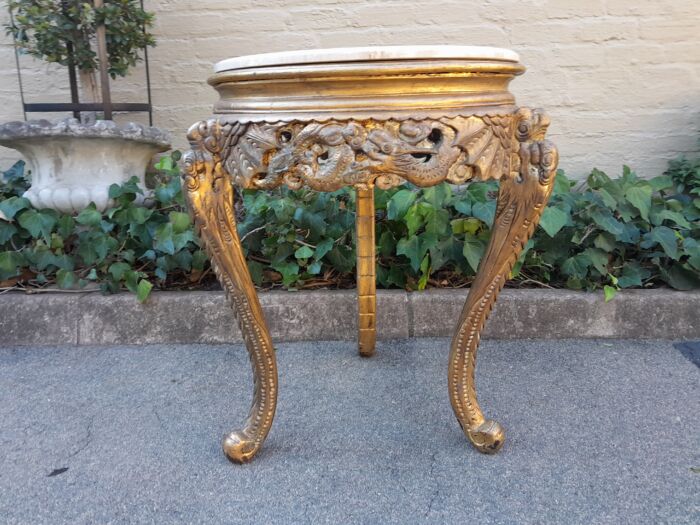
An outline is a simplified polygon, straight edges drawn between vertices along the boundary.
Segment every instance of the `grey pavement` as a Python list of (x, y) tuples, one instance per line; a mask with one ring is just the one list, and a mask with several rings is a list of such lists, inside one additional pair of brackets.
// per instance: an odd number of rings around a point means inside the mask
[(446, 363), (449, 341), (441, 338), (380, 342), (376, 358), (357, 358), (353, 342), (286, 343), (278, 345), (280, 396), (276, 421), (263, 451), (253, 463), (243, 466), (229, 464), (220, 451), (220, 438), (246, 415), (252, 389), (247, 354), (241, 345), (201, 345), (0, 347), (0, 523), (14, 523), (587, 523), (698, 523), (700, 519), (700, 369), (692, 361), (693, 343), (685, 343), (681, 351), (670, 342), (601, 340), (484, 341), (477, 372), (482, 408), (506, 427), (508, 441), (499, 455), (483, 456), (469, 447), (453, 416), (446, 392)]

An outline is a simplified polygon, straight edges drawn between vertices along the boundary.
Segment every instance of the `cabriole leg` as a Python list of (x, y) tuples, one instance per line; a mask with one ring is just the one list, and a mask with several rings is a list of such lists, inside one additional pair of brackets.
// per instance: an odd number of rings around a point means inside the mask
[(375, 353), (376, 334), (376, 292), (375, 223), (374, 190), (372, 185), (368, 184), (356, 187), (356, 199), (357, 277), (358, 311), (358, 348), (361, 356), (369, 357)]
[(451, 404), (458, 420), (467, 437), (478, 450), (485, 453), (496, 453), (502, 446), (505, 439), (504, 429), (499, 423), (485, 418), (478, 403), (475, 387), (475, 374), (476, 358), (481, 332), (499, 294), (524, 246), (532, 234), (551, 193), (558, 159), (557, 151), (552, 144), (543, 139), (549, 120), (541, 113), (521, 108), (516, 118), (516, 135), (520, 143), (518, 158), (519, 170), (505, 177), (501, 181), (492, 235), (465, 304), (452, 342), (449, 360), (448, 381)]
[(238, 128), (234, 125), (221, 125), (215, 120), (198, 122), (189, 129), (188, 136), (192, 150), (185, 155), (183, 178), (183, 190), (196, 227), (210, 257), (212, 266), (227, 295), (239, 324), (252, 364), (254, 384), (254, 393), (251, 409), (242, 429), (227, 434), (223, 441), (223, 448), (227, 457), (234, 462), (242, 463), (250, 461), (260, 449), (270, 429), (275, 413), (278, 385), (275, 353), (259, 301), (248, 270), (237, 231), (234, 210), (234, 193), (229, 175), (224, 170), (222, 157), (227, 146), (237, 138)]

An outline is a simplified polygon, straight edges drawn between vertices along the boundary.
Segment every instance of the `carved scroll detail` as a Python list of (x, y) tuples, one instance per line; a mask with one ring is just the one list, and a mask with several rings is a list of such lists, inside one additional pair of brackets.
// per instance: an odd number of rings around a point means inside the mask
[(234, 213), (234, 191), (223, 164), (223, 156), (239, 138), (243, 128), (237, 124), (222, 125), (214, 120), (198, 122), (189, 129), (188, 136), (192, 150), (184, 156), (183, 187), (190, 212), (211, 260), (214, 269), (226, 292), (241, 330), (252, 364), (254, 384), (254, 394), (250, 412), (242, 430), (229, 433), (224, 439), (223, 448), (230, 460), (240, 463), (250, 461), (260, 448), (270, 429), (275, 413), (278, 385), (275, 353), (259, 301), (248, 270), (237, 231)]
[(484, 418), (477, 399), (474, 379), (477, 353), (481, 332), (500, 292), (525, 244), (533, 233), (552, 190), (558, 159), (557, 149), (543, 138), (550, 120), (538, 110), (520, 109), (516, 117), (516, 128), (514, 150), (518, 152), (516, 161), (512, 163), (512, 171), (501, 180), (496, 212), (489, 245), (485, 253), (463, 309), (452, 343), (449, 361), (448, 381), (450, 398), (456, 416), (465, 433), (477, 449), (486, 453), (494, 453), (500, 449), (505, 439), (505, 432), (499, 423)]
[(285, 184), (294, 189), (304, 185), (320, 191), (333, 191), (348, 185), (375, 185), (385, 189), (407, 181), (419, 186), (431, 186), (446, 180), (455, 183), (496, 178), (510, 171), (512, 159), (511, 150), (513, 114), (401, 121), (342, 121), (247, 124), (226, 160), (226, 168), (232, 174), (235, 184), (244, 188), (270, 189)]
[[(250, 413), (241, 431), (232, 432), (224, 438), (224, 451), (232, 461), (247, 462), (257, 453), (269, 431), (274, 417), (278, 387), (275, 353), (245, 261), (236, 229), (233, 184), (243, 188), (269, 189), (284, 184), (294, 189), (305, 185), (320, 191), (332, 191), (351, 184), (368, 200), (374, 185), (385, 189), (407, 181), (419, 186), (431, 186), (444, 181), (460, 183), (497, 178), (501, 182), (491, 239), (463, 309), (451, 347), (448, 376), (450, 401), (461, 427), (477, 449), (488, 454), (498, 451), (506, 438), (502, 426), (484, 417), (477, 400), (474, 378), (477, 352), (482, 330), (499, 293), (519, 255), (534, 230), (552, 190), (558, 158), (556, 148), (543, 138), (550, 120), (539, 110), (521, 109), (515, 114), (395, 121), (346, 121), (271, 123), (220, 123), (214, 120), (199, 122), (190, 128), (188, 136), (193, 150), (186, 155), (183, 177), (186, 199), (214, 268), (229, 297), (250, 355), (254, 378), (254, 395)], [(374, 290), (369, 288), (360, 307), (360, 321), (369, 320), (361, 348), (369, 355), (374, 345)], [(365, 240), (365, 266), (371, 265), (370, 221), (364, 220), (358, 230)], [(361, 220), (373, 217), (368, 201)]]

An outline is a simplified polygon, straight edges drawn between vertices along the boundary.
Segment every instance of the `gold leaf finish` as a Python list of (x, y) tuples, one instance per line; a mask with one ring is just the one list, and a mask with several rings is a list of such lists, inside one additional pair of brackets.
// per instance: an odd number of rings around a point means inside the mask
[(485, 453), (494, 453), (502, 447), (505, 440), (505, 431), (499, 423), (484, 418), (476, 396), (475, 377), (476, 357), (482, 331), (499, 294), (505, 283), (520, 253), (532, 234), (551, 193), (558, 160), (557, 149), (543, 138), (549, 121), (541, 113), (523, 109), (515, 116), (518, 123), (518, 169), (501, 179), (496, 212), (490, 242), (481, 261), (477, 275), (471, 287), (452, 342), (449, 361), (448, 382), (451, 403), (457, 418), (466, 435), (478, 450)]
[(319, 191), (334, 191), (348, 185), (375, 185), (385, 189), (407, 182), (420, 186), (431, 186), (446, 180), (453, 183), (462, 183), (472, 180), (497, 179), (510, 170), (511, 158), (512, 118), (509, 114), (421, 120), (353, 121), (300, 122), (269, 124), (251, 123), (241, 125), (240, 139), (231, 149), (225, 161), (226, 169), (232, 174), (234, 183), (242, 188), (269, 189), (285, 184), (294, 190), (306, 186)]
[(271, 427), (276, 407), (278, 384), (275, 353), (259, 301), (248, 270), (237, 231), (234, 210), (234, 192), (228, 176), (222, 168), (221, 154), (238, 136), (240, 127), (235, 124), (222, 126), (218, 121), (210, 120), (195, 124), (190, 129), (187, 136), (193, 149), (184, 156), (183, 189), (196, 227), (210, 257), (213, 269), (225, 290), (239, 324), (252, 364), (254, 383), (253, 400), (249, 415), (241, 430), (234, 431), (225, 436), (223, 443), (224, 452), (231, 461), (241, 463), (250, 461), (259, 450)]
[(358, 306), (358, 351), (364, 357), (370, 357), (375, 353), (376, 333), (376, 276), (374, 191), (373, 186), (356, 186), (357, 205), (356, 220), (357, 265), (356, 269)]
[(385, 189), (407, 182), (424, 188), (444, 181), (459, 184), (488, 179), (501, 181), (492, 235), (460, 317), (452, 342), (448, 370), (449, 397), (456, 416), (467, 437), (480, 452), (494, 453), (502, 447), (506, 436), (500, 424), (485, 418), (477, 401), (475, 382), (476, 357), (482, 331), (497, 298), (525, 244), (532, 235), (552, 190), (558, 159), (556, 148), (544, 138), (549, 121), (542, 111), (516, 107), (506, 86), (525, 69), (517, 61), (461, 60), (410, 60), (291, 65), (242, 69), (218, 73), (209, 80), (222, 97), (214, 108), (218, 118), (200, 122), (190, 128), (188, 136), (192, 149), (185, 157), (183, 177), (187, 203), (218, 277), (226, 291), (240, 326), (253, 367), (254, 393), (250, 413), (242, 429), (224, 437), (224, 451), (232, 461), (248, 462), (260, 449), (274, 418), (278, 386), (275, 353), (242, 251), (234, 213), (234, 187), (265, 190), (284, 185), (294, 189), (304, 186), (323, 192), (350, 186), (355, 188), (357, 199), (356, 221), (359, 353), (370, 357), (375, 352), (376, 316), (374, 186)]

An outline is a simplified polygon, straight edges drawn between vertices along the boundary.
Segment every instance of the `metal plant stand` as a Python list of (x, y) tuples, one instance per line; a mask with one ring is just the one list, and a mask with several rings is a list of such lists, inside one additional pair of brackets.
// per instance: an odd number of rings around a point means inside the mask
[(247, 462), (255, 456), (270, 430), (275, 411), (278, 385), (275, 352), (246, 263), (236, 228), (233, 186), (265, 190), (283, 185), (329, 191), (352, 185), (357, 193), (357, 259), (359, 352), (368, 357), (375, 351), (375, 288), (374, 187), (389, 188), (407, 181), (423, 188), (445, 181), (458, 184), (491, 179), (501, 181), (492, 236), (458, 321), (452, 342), (448, 371), (449, 396), (456, 416), (467, 437), (480, 452), (495, 453), (506, 439), (501, 424), (485, 418), (476, 399), (474, 376), (480, 334), (517, 257), (532, 234), (552, 190), (558, 160), (557, 149), (543, 138), (549, 122), (543, 112), (517, 107), (507, 84), (525, 69), (514, 52), (502, 49), (452, 46), (413, 46), (403, 47), (330, 49), (238, 57), (220, 62), (209, 82), (221, 94), (214, 111), (216, 118), (195, 123), (187, 133), (192, 149), (186, 154), (183, 178), (188, 204), (216, 272), (229, 297), (251, 358), (254, 377), (254, 396), (250, 413), (242, 428), (227, 435), (222, 446), (232, 462)]

